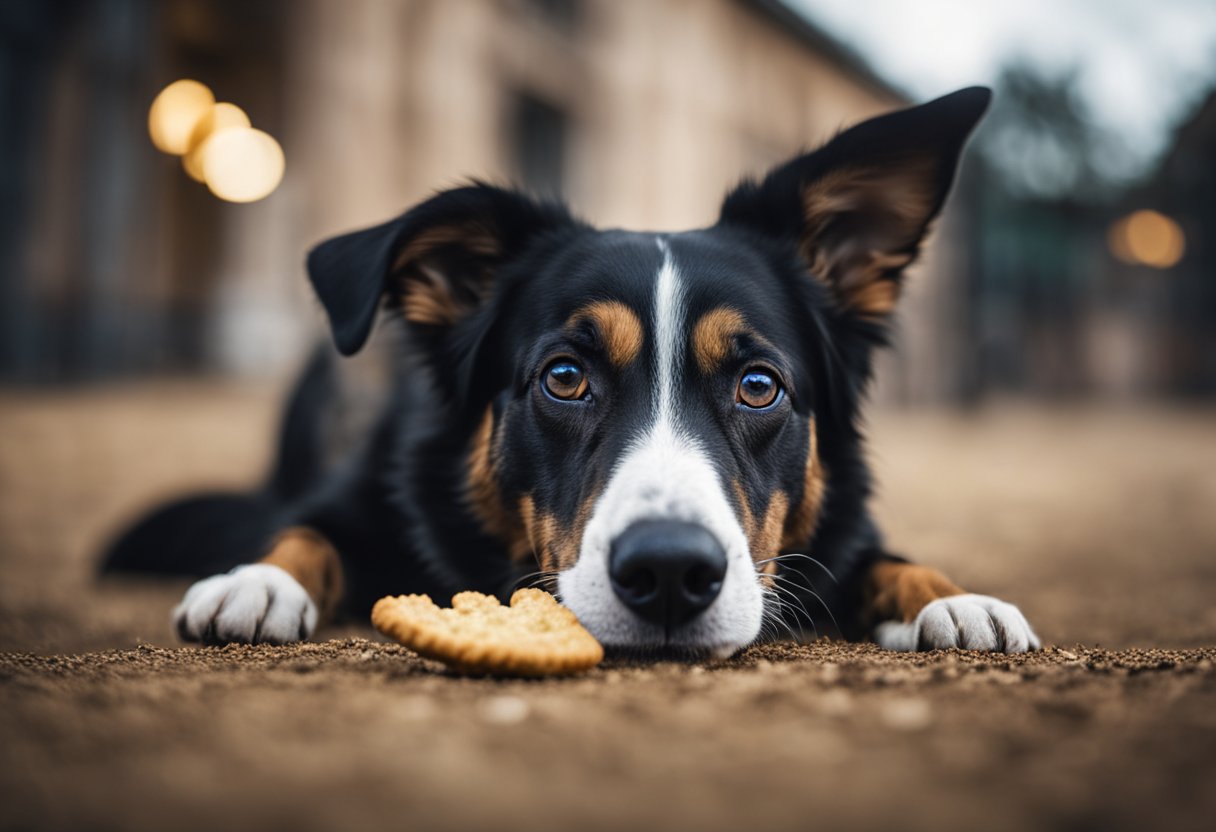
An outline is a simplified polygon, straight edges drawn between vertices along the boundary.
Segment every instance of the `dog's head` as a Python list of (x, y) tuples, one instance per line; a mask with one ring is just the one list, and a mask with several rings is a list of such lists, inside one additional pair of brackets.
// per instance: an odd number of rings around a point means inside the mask
[(871, 359), (900, 293), (902, 276), (947, 195), (963, 143), (989, 102), (987, 90), (971, 89), (863, 123), (728, 195), (712, 228), (670, 235), (595, 230), (572, 219), (564, 208), (484, 185), (444, 192), (385, 225), (329, 240), (310, 254), (309, 272), (343, 354), (360, 350), (382, 303), (405, 319), (434, 376), (436, 401), (469, 436), (465, 497), (475, 520), (519, 562), (535, 560), (553, 577), (561, 599), (600, 640), (610, 646), (724, 655), (754, 640), (762, 628), (767, 580), (777, 554), (811, 546), (826, 495), (835, 487), (832, 457), (857, 438), (852, 422)]

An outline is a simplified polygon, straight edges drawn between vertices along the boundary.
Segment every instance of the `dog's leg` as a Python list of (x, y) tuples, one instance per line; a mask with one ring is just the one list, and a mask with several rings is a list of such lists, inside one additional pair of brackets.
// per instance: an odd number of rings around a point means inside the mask
[(281, 644), (304, 640), (311, 636), (320, 620), (332, 617), (342, 596), (343, 574), (338, 552), (322, 535), (307, 527), (292, 527), (279, 534), (271, 545), (269, 553), (258, 562), (237, 567), (230, 572), (205, 579), (194, 584), (174, 611), (174, 619), (178, 632), (184, 640), (209, 644), (238, 643), (264, 643)]
[(888, 649), (906, 651), (956, 647), (967, 649), (1016, 653), (1040, 648), (1040, 641), (1021, 612), (1013, 605), (988, 596), (967, 593), (938, 571), (931, 568), (895, 560), (880, 560), (871, 567), (864, 583), (865, 614), (872, 623), (875, 642)]

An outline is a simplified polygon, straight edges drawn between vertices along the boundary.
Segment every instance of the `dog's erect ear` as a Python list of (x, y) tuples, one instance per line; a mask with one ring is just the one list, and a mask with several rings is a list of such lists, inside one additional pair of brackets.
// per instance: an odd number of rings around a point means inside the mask
[(744, 183), (725, 199), (719, 221), (787, 239), (796, 244), (813, 276), (829, 286), (840, 305), (851, 313), (872, 320), (885, 318), (894, 308), (900, 292), (902, 270), (914, 260), (932, 219), (939, 213), (950, 188), (964, 142), (989, 105), (991, 92), (974, 86), (922, 105), (875, 118), (844, 131), (818, 151), (799, 157), (772, 171), (761, 183)]
[(329, 318), (336, 346), (345, 356), (357, 352), (366, 342), (382, 299), (391, 307), (397, 307), (409, 323), (431, 334), (450, 328), (465, 319), (488, 297), (498, 267), (518, 254), (540, 234), (573, 222), (561, 206), (538, 203), (514, 191), (479, 184), (443, 192), (387, 223), (327, 240), (311, 250), (307, 262), (308, 275)]

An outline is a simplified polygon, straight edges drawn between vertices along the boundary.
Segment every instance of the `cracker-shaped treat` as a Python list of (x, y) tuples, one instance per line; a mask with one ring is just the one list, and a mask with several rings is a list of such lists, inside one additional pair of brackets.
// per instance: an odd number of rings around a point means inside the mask
[(514, 592), (509, 607), (502, 606), (496, 598), (467, 590), (452, 597), (452, 608), (440, 608), (426, 595), (407, 595), (381, 598), (372, 609), (372, 622), (379, 631), (424, 656), (440, 661), (461, 672), (524, 676), (564, 675), (584, 671), (597, 665), (603, 658), (603, 648), (568, 609), (560, 605), (551, 595), (539, 589), (527, 588)]

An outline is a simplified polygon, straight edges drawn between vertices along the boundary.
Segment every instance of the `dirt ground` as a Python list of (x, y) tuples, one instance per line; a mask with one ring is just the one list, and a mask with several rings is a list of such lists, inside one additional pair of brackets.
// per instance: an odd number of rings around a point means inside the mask
[(101, 541), (152, 501), (189, 488), (249, 484), (265, 462), (277, 391), (211, 384), (164, 383), (76, 393), (0, 393), (0, 829), (402, 828), (407, 829), (805, 829), (810, 828), (1209, 829), (1216, 806), (1216, 410), (994, 407), (972, 414), (884, 411), (872, 420), (873, 458), (883, 485), (876, 509), (896, 550), (945, 569), (964, 586), (1017, 601), (1051, 648), (1022, 658), (947, 652), (897, 656), (867, 645), (824, 643), (756, 647), (725, 663), (604, 666), (579, 679), (534, 682), (456, 678), (359, 628), (321, 634), (334, 640), (288, 648), (181, 648), (167, 623), (182, 584), (94, 581), (90, 566)]

